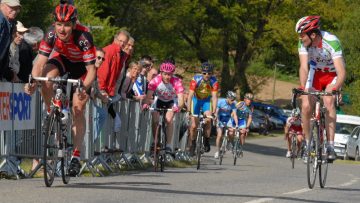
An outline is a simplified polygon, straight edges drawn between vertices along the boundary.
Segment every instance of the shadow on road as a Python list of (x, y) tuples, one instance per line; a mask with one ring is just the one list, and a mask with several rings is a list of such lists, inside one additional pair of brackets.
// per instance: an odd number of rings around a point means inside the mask
[(246, 151), (259, 154), (270, 156), (274, 156), (285, 157), (286, 150), (282, 148), (277, 147), (260, 145), (251, 143), (245, 143), (244, 147), (244, 151)]
[[(176, 190), (156, 188), (135, 187), (142, 185), (172, 185), (168, 183), (154, 182), (111, 182), (109, 183), (77, 183), (69, 185), (59, 186), (57, 187), (73, 189), (72, 188), (80, 189), (78, 188), (87, 189), (112, 190), (125, 190), (132, 191), (149, 192), (158, 193), (161, 195), (160, 193), (172, 194), (187, 195), (213, 196), (218, 197), (225, 197), (260, 198), (271, 198), (280, 200), (293, 201), (305, 202), (330, 203), (336, 203), (329, 201), (309, 200), (305, 199), (292, 197), (270, 196), (261, 195), (241, 194), (234, 194), (230, 193), (226, 194), (224, 193), (202, 192), (191, 191), (181, 190)], [(128, 187), (130, 186), (136, 186), (134, 187)]]

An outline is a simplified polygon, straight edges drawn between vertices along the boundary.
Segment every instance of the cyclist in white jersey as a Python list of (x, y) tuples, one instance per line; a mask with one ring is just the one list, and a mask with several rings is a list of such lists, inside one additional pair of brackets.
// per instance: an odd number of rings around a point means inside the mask
[[(299, 45), (298, 47), (300, 63), (299, 75), (300, 79), (300, 88), (306, 91), (322, 91), (331, 92), (334, 90), (339, 90), (342, 86), (345, 80), (345, 63), (343, 57), (342, 48), (340, 42), (336, 36), (328, 32), (320, 30), (320, 16), (306, 16), (299, 20), (296, 25), (295, 30), (299, 35)], [(333, 161), (336, 157), (334, 150), (334, 140), (336, 119), (335, 98), (330, 96), (326, 96), (322, 99), (327, 110), (326, 113), (326, 129), (329, 141), (329, 145), (327, 149), (329, 154), (328, 159)], [(310, 128), (310, 120), (312, 113), (312, 108), (311, 107), (314, 103), (308, 95), (301, 96), (302, 102), (302, 112), (303, 130), (305, 134), (307, 143), (309, 142)]]

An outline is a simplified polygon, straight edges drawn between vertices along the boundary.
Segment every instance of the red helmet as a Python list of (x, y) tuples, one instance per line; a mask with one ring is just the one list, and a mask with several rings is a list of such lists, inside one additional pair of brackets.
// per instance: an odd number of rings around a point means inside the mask
[(306, 16), (302, 18), (297, 22), (295, 29), (296, 32), (300, 34), (301, 33), (306, 33), (313, 30), (318, 29), (320, 29), (320, 16)]
[(55, 9), (54, 14), (53, 12), (54, 18), (54, 20), (60, 22), (66, 22), (70, 21), (75, 22), (77, 19), (77, 9), (72, 5), (66, 3), (64, 4), (59, 4)]
[(170, 73), (174, 73), (176, 68), (174, 64), (167, 62), (163, 63), (160, 65), (160, 71), (163, 72)]

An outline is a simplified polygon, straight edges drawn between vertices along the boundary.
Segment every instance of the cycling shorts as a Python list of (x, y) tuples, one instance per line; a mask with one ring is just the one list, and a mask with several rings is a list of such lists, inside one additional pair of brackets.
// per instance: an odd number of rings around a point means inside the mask
[(195, 115), (199, 115), (200, 113), (200, 109), (202, 109), (202, 112), (210, 111), (212, 110), (211, 105), (211, 97), (206, 98), (208, 99), (204, 99), (202, 100), (198, 99), (194, 96), (192, 99), (191, 114)]
[[(246, 128), (247, 123), (246, 119), (238, 119), (238, 126), (241, 130), (242, 129)], [(235, 128), (236, 124), (234, 119), (230, 119), (232, 120), (232, 124)]]
[(218, 119), (217, 126), (218, 127), (222, 128), (225, 127), (235, 127), (232, 125), (232, 121), (231, 117), (221, 117)]
[(72, 62), (69, 60), (64, 56), (56, 52), (53, 55), (52, 53), (51, 59), (48, 60), (47, 64), (51, 64), (55, 66), (56, 66), (60, 73), (60, 77), (61, 76), (65, 75), (65, 73), (69, 72), (69, 78), (73, 79), (77, 79), (82, 78), (83, 80), (87, 72), (86, 67), (84, 62)]
[(303, 134), (302, 130), (291, 130), (290, 128), (289, 133), (290, 134), (297, 134), (299, 136), (303, 136)]
[(330, 72), (316, 71), (312, 69), (309, 72), (309, 74), (308, 79), (306, 84), (306, 88), (311, 88), (311, 87), (318, 91), (320, 91), (325, 90), (328, 85), (331, 84), (335, 84), (337, 79), (337, 76), (336, 72)]
[(170, 109), (174, 106), (174, 102), (173, 100), (169, 101), (163, 101), (159, 99), (158, 98), (155, 104), (156, 109), (157, 108)]

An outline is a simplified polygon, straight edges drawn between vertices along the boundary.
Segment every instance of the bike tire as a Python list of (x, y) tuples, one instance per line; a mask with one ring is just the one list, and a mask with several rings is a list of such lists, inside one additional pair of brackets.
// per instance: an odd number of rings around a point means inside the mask
[(166, 147), (166, 130), (165, 125), (162, 125), (162, 127), (160, 133), (161, 138), (160, 141), (161, 145), (159, 146), (161, 147), (160, 150), (161, 152), (159, 157), (160, 171), (163, 172), (164, 172), (165, 168), (166, 158), (165, 145)]
[(219, 165), (222, 165), (222, 163), (225, 152), (227, 144), (227, 138), (225, 137), (224, 136), (223, 141), (220, 149), (219, 156)]
[(309, 143), (307, 147), (308, 151), (307, 160), (307, 178), (308, 186), (311, 190), (313, 188), (315, 183), (318, 167), (318, 162), (317, 164), (318, 159), (317, 154), (318, 156), (318, 135), (317, 133), (319, 132), (317, 123), (315, 121), (311, 121), (311, 130), (310, 134), (311, 138)]
[(297, 139), (296, 134), (292, 134), (292, 136), (291, 141), (292, 139), (291, 148), (291, 155), (292, 169), (294, 169), (295, 163), (296, 154), (297, 144)]
[(197, 170), (201, 169), (200, 168), (201, 160), (201, 149), (203, 142), (203, 137), (201, 131), (197, 131), (197, 135), (196, 148), (197, 164)]
[(322, 161), (320, 165), (319, 166), (319, 179), (320, 187), (323, 188), (325, 187), (327, 177), (328, 169), (328, 162), (327, 158), (326, 145), (327, 141), (324, 125), (322, 129), (323, 130), (322, 134), (323, 138), (323, 143), (321, 144), (320, 151), (321, 161)]
[(66, 135), (63, 135), (62, 143), (60, 143), (60, 149), (62, 149), (61, 166), (61, 168), (62, 180), (64, 184), (68, 184), (70, 180), (70, 176), (71, 177), (69, 173), (70, 161), (71, 163), (72, 150), (70, 150), (67, 142), (67, 138)]
[(160, 131), (160, 126), (157, 126), (156, 129), (154, 139), (153, 157), (153, 161), (154, 171), (157, 172), (159, 164), (158, 149), (158, 139), (160, 135), (161, 131), (160, 133), (161, 129)]
[(235, 142), (235, 144), (233, 148), (233, 157), (234, 161), (233, 163), (235, 167), (237, 160), (238, 156), (238, 152), (240, 149), (239, 143), (240, 145), (239, 140), (238, 138)]
[(60, 117), (56, 114), (55, 109), (52, 109), (49, 115), (45, 118), (43, 126), (44, 140), (43, 160), (44, 172), (44, 181), (46, 186), (49, 187), (52, 185), (56, 174), (58, 158), (58, 138), (61, 134)]

